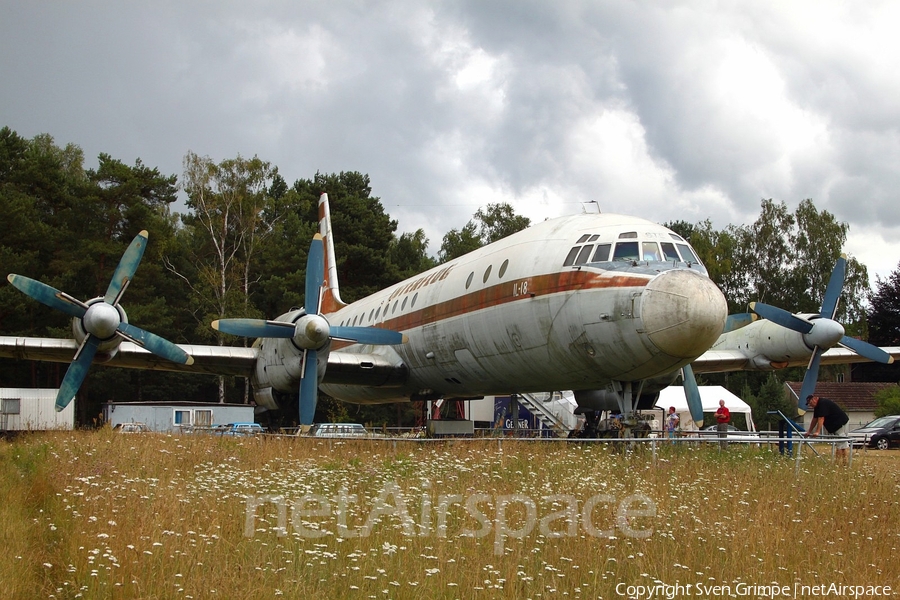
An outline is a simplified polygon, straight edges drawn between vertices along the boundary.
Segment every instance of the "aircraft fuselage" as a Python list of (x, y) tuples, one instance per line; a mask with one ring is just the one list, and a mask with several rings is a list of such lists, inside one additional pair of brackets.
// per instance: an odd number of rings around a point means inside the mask
[[(683, 239), (662, 226), (638, 218), (615, 215), (575, 215), (546, 221), (325, 315), (332, 325), (380, 327), (407, 334), (409, 343), (395, 346), (369, 346), (336, 341), (320, 352), (321, 390), (336, 398), (355, 403), (379, 403), (443, 397), (471, 397), (501, 393), (599, 389), (614, 381), (640, 381), (669, 375), (706, 351), (722, 333), (727, 311), (725, 299)], [(260, 354), (253, 385), (264, 404), (268, 388), (287, 393), (296, 392), (302, 351), (289, 339), (266, 339), (259, 342)], [(356, 372), (366, 385), (349, 384), (341, 364)], [(278, 320), (295, 321), (304, 314), (302, 310), (281, 316)]]

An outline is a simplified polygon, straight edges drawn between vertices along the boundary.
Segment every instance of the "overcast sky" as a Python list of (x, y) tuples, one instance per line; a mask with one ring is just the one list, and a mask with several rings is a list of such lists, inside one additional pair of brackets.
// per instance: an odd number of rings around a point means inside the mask
[(322, 172), (359, 171), (370, 175), (374, 193), (399, 223), (398, 233), (424, 228), (434, 254), (448, 229), (462, 227), (479, 207), (505, 200), (534, 221), (581, 211), (594, 200), (604, 212), (624, 212), (657, 221), (712, 219), (715, 228), (755, 221), (762, 197), (786, 202), (792, 211), (806, 197), (851, 225), (847, 251), (884, 278), (900, 264), (900, 55), (898, 2), (787, 2), (491, 1), (451, 2), (405, 1), (163, 2), (0, 0), (0, 122), (26, 137), (49, 132), (59, 145), (81, 145), (91, 168), (102, 151), (131, 165), (137, 158), (167, 174), (182, 175), (182, 159), (189, 150), (216, 160), (255, 155), (276, 165), (288, 183)]

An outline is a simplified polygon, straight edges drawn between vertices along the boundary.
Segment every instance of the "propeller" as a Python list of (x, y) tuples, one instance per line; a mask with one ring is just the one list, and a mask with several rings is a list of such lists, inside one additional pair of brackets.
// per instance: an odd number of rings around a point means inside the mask
[(803, 335), (805, 342), (814, 349), (807, 367), (798, 401), (798, 409), (807, 410), (806, 398), (814, 393), (822, 354), (829, 349), (837, 345), (844, 346), (859, 355), (875, 362), (889, 364), (893, 362), (893, 357), (878, 347), (845, 335), (843, 326), (834, 320), (843, 286), (846, 270), (846, 256), (842, 255), (836, 263), (828, 282), (819, 315), (808, 319), (791, 313), (783, 309), (761, 303), (750, 303), (750, 309), (759, 316)]
[(691, 416), (696, 425), (701, 428), (704, 420), (702, 402), (697, 382), (691, 366), (687, 364), (682, 369), (683, 387)]
[[(694, 422), (697, 423), (698, 427), (702, 427), (703, 419), (703, 414), (702, 401), (696, 379), (691, 366), (686, 364), (682, 369), (683, 388), (691, 415)], [(736, 313), (728, 316), (723, 330), (723, 334), (739, 329), (755, 321), (759, 317), (753, 313)]]
[(12, 285), (28, 296), (52, 308), (59, 310), (80, 321), (85, 334), (60, 386), (56, 401), (56, 410), (61, 411), (71, 402), (86, 377), (88, 370), (101, 346), (107, 346), (111, 343), (117, 346), (121, 339), (126, 339), (161, 357), (177, 363), (191, 365), (194, 359), (176, 345), (156, 335), (129, 324), (120, 303), (122, 296), (133, 278), (146, 247), (148, 232), (143, 230), (135, 237), (122, 257), (103, 297), (83, 302), (46, 284), (20, 275), (10, 274), (7, 278)]
[(318, 351), (323, 349), (330, 339), (370, 345), (393, 345), (406, 343), (406, 336), (398, 332), (375, 327), (333, 326), (319, 312), (324, 282), (324, 244), (322, 234), (316, 233), (311, 243), (307, 261), (304, 314), (294, 322), (241, 318), (216, 320), (211, 326), (221, 332), (244, 337), (292, 339), (296, 345), (302, 349), (299, 411), (300, 425), (305, 426), (312, 425), (317, 403), (318, 381)]

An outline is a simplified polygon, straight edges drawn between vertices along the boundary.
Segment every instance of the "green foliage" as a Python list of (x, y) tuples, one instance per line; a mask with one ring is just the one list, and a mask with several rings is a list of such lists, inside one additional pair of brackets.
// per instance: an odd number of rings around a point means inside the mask
[(520, 215), (516, 215), (512, 206), (507, 203), (487, 204), (486, 209), (478, 209), (471, 220), (460, 230), (453, 229), (444, 236), (438, 255), (439, 262), (444, 263), (464, 255), (483, 246), (501, 239), (526, 228), (530, 225), (530, 219)]
[(479, 248), (483, 245), (481, 238), (476, 234), (476, 226), (473, 221), (469, 221), (461, 230), (453, 229), (444, 236), (442, 244), (438, 254), (439, 263), (445, 263), (464, 255)]
[[(386, 214), (379, 198), (372, 196), (369, 176), (354, 172), (327, 175), (318, 174), (312, 179), (295, 181), (293, 188), (301, 197), (309, 202), (306, 220), (311, 223), (317, 223), (318, 217), (317, 207), (320, 193), (328, 192), (341, 297), (346, 302), (352, 302), (401, 280), (398, 269), (391, 261), (391, 250), (395, 240), (394, 233), (398, 224)], [(308, 239), (303, 243), (308, 249)]]
[(403, 233), (400, 237), (393, 240), (390, 251), (390, 260), (397, 269), (398, 275), (401, 279), (410, 278), (437, 265), (436, 261), (427, 254), (428, 240), (425, 236), (424, 230), (420, 229), (413, 233)]
[(742, 392), (744, 401), (751, 407), (752, 417), (759, 430), (774, 430), (778, 428), (778, 423), (783, 419), (778, 415), (768, 413), (778, 410), (788, 417), (796, 416), (796, 406), (787, 400), (783, 383), (775, 373), (770, 373), (755, 395), (748, 386)]
[(900, 415), (900, 386), (890, 386), (882, 389), (875, 393), (874, 397), (877, 402), (877, 407), (875, 411), (875, 416), (879, 417), (891, 415)]
[(487, 245), (519, 231), (523, 230), (530, 226), (530, 218), (515, 214), (514, 209), (507, 203), (487, 204), (486, 209), (478, 209), (473, 218), (480, 223), (479, 234), (482, 241)]
[[(178, 302), (177, 284), (163, 266), (163, 256), (175, 233), (176, 220), (169, 214), (169, 204), (176, 199), (175, 177), (163, 175), (137, 161), (133, 167), (102, 153), (98, 158), (98, 169), (84, 170), (82, 149), (72, 144), (59, 148), (49, 135), (39, 135), (29, 141), (6, 128), (0, 129), (0, 214), (5, 214), (4, 235), (0, 240), (0, 257), (5, 271), (19, 273), (43, 281), (84, 301), (103, 294), (123, 252), (136, 234), (143, 229), (150, 231), (150, 240), (140, 267), (123, 301), (130, 321), (174, 341), (186, 341), (180, 333), (185, 312)], [(71, 337), (69, 318), (28, 298), (10, 286), (0, 287), (0, 326), (4, 334), (56, 337)], [(89, 422), (100, 412), (100, 403), (111, 398), (122, 399), (146, 396), (139, 371), (93, 369), (80, 393), (78, 421)], [(28, 368), (11, 361), (1, 361), (0, 374), (6, 386), (58, 387), (66, 369), (66, 364), (28, 363)], [(184, 390), (184, 385), (165, 387), (166, 376), (157, 378), (161, 395)]]
[[(726, 296), (730, 313), (745, 312), (749, 303), (755, 301), (764, 302), (795, 312), (818, 313), (832, 271), (846, 241), (849, 226), (827, 211), (818, 211), (811, 199), (803, 200), (792, 214), (786, 204), (769, 200), (762, 200), (759, 218), (750, 225), (730, 226), (720, 231), (714, 230), (709, 220), (694, 225), (681, 221), (666, 223), (668, 227), (690, 241), (710, 275)], [(850, 334), (865, 337), (867, 331), (865, 306), (869, 292), (867, 268), (851, 256), (847, 260), (844, 290), (837, 317), (845, 326)]]
[(869, 336), (869, 341), (875, 344), (889, 346), (895, 346), (900, 345), (900, 265), (885, 279), (877, 278), (876, 289), (871, 298), (868, 314)]

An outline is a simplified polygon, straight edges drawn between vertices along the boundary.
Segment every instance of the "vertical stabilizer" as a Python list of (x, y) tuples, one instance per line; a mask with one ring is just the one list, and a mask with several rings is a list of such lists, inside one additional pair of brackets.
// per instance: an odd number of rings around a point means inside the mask
[(325, 244), (325, 287), (320, 308), (321, 313), (328, 314), (338, 310), (346, 305), (340, 298), (332, 231), (330, 212), (327, 193), (321, 193), (318, 204), (319, 232), (323, 236)]

